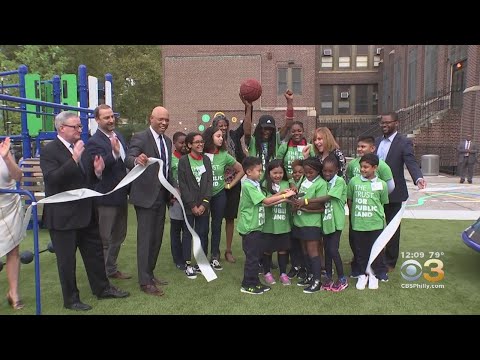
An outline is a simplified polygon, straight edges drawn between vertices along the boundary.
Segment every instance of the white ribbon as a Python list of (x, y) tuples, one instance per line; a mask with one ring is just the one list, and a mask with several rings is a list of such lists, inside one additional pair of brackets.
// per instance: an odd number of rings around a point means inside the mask
[[(145, 171), (147, 167), (155, 163), (159, 163), (158, 178), (160, 182), (180, 203), (184, 215), (184, 219), (187, 219), (184, 206), (179, 193), (165, 178), (162, 172), (163, 162), (161, 159), (153, 158), (148, 158), (148, 162), (146, 166), (136, 165), (120, 182), (115, 188), (107, 193), (103, 194), (90, 189), (85, 188), (70, 190), (53, 195), (40, 200), (36, 204), (60, 203), (95, 197), (105, 196), (110, 194), (134, 181), (137, 178)], [(207, 282), (209, 282), (217, 278), (205, 255), (201, 246), (201, 242), (199, 236), (191, 226), (187, 220), (185, 220), (186, 225), (192, 236), (193, 240), (193, 253), (199, 267)], [(26, 209), (23, 226), (25, 232), (30, 220), (32, 210), (32, 204)]]
[(367, 266), (366, 271), (369, 275), (374, 275), (371, 267), (372, 262), (375, 260), (382, 250), (387, 244), (395, 233), (399, 226), (405, 210), (406, 205), (406, 201), (402, 203), (402, 207), (378, 237), (374, 243), (372, 247), (369, 259)]

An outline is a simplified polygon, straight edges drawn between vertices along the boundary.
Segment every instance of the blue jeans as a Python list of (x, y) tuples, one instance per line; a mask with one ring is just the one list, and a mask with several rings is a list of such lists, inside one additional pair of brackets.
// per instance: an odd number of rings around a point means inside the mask
[[(209, 215), (197, 216), (192, 215), (187, 215), (188, 222), (198, 235), (200, 239), (202, 248), (206, 256), (208, 253), (208, 243), (209, 221)], [(192, 243), (192, 238), (191, 234), (187, 230), (185, 240), (183, 246), (183, 253), (185, 261), (191, 261)]]
[(183, 253), (183, 247), (186, 242), (187, 233), (189, 234), (186, 224), (184, 220), (179, 220), (171, 219), (170, 235), (171, 245), (171, 251), (173, 260), (175, 264), (180, 265), (184, 265), (185, 261)]

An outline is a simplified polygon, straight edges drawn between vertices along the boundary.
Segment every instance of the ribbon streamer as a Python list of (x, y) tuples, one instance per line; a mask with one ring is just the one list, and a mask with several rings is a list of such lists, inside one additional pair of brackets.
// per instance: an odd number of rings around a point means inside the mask
[[(198, 235), (186, 219), (187, 219), (184, 206), (180, 196), (176, 189), (166, 180), (161, 170), (163, 167), (163, 160), (150, 157), (146, 166), (136, 165), (119, 183), (115, 188), (105, 194), (86, 188), (65, 191), (40, 200), (35, 204), (40, 204), (59, 203), (72, 201), (94, 197), (106, 196), (127, 185), (132, 182), (137, 178), (145, 171), (147, 167), (155, 163), (159, 163), (158, 178), (160, 182), (179, 202), (183, 212), (186, 225), (193, 238), (193, 253), (199, 267), (207, 282), (209, 282), (217, 278), (215, 273), (209, 263), (206, 256), (203, 251), (200, 239)], [(30, 204), (26, 211), (23, 222), (23, 229), (26, 230), (30, 221), (32, 209)]]
[(373, 275), (373, 272), (371, 266), (372, 263), (377, 257), (390, 240), (398, 228), (404, 213), (406, 205), (406, 201), (402, 203), (402, 207), (378, 237), (374, 243), (372, 247), (369, 259), (367, 266), (366, 271), (369, 275)]

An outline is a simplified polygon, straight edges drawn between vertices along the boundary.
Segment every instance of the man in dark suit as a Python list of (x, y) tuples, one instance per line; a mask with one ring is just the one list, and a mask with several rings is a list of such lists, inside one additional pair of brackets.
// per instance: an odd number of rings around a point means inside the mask
[[(95, 109), (94, 114), (99, 128), (88, 141), (86, 147), (87, 152), (93, 160), (97, 155), (101, 156), (105, 165), (101, 178), (95, 186), (95, 190), (102, 193), (106, 193), (112, 190), (126, 175), (126, 167), (124, 163), (127, 147), (122, 135), (115, 128), (115, 117), (110, 105), (102, 104)], [(119, 279), (130, 279), (131, 275), (118, 270), (117, 260), (121, 246), (126, 237), (128, 216), (128, 204), (127, 199), (128, 187), (124, 187), (107, 196), (98, 197), (94, 200), (97, 208), (100, 235), (102, 240), (107, 277)]]
[[(131, 184), (130, 197), (130, 202), (134, 204), (137, 217), (137, 254), (138, 278), (141, 290), (150, 295), (159, 296), (165, 294), (159, 285), (165, 285), (169, 282), (155, 277), (153, 272), (155, 268), (162, 242), (166, 209), (166, 205), (169, 200), (169, 193), (161, 184), (158, 178), (159, 163), (152, 165), (139, 177)], [(159, 158), (163, 160), (162, 172), (167, 180), (172, 179), (170, 161), (172, 153), (172, 141), (164, 134), (169, 124), (169, 115), (168, 110), (160, 106), (153, 109), (150, 118), (150, 127), (132, 137), (125, 163), (127, 168), (131, 169), (138, 164), (142, 166), (146, 165), (149, 157)]]
[[(99, 299), (110, 298), (121, 298), (129, 296), (128, 292), (120, 290), (110, 284), (105, 272), (102, 247), (92, 198), (88, 198), (69, 202), (62, 203), (44, 204), (43, 222), (49, 230), (53, 246), (55, 250), (59, 275), (65, 308), (82, 311), (90, 310), (91, 306), (81, 302), (76, 281), (76, 248), (80, 250), (92, 291)], [(103, 159), (98, 155), (93, 162), (85, 158), (89, 155), (82, 156), (84, 149), (84, 144), (80, 137), (82, 127), (79, 116), (74, 112), (62, 112), (55, 117), (55, 126), (57, 130), (57, 138), (43, 148), (41, 153), (40, 164), (43, 173), (46, 197), (66, 191), (88, 187), (94, 182), (96, 177), (100, 177), (104, 167)]]
[(458, 173), (460, 177), (460, 183), (465, 183), (465, 175), (467, 175), (467, 180), (469, 184), (472, 184), (472, 180), (474, 171), (474, 166), (477, 161), (477, 157), (478, 149), (476, 144), (471, 141), (473, 135), (470, 134), (466, 135), (465, 140), (460, 141), (457, 147), (458, 155)]
[[(423, 175), (415, 159), (411, 140), (397, 131), (398, 127), (398, 116), (396, 112), (392, 112), (381, 116), (380, 126), (382, 127), (383, 136), (376, 138), (376, 154), (389, 165), (392, 171), (395, 184), (395, 188), (389, 195), (389, 204), (384, 205), (385, 213), (387, 224), (391, 221), (401, 208), (403, 201), (407, 200), (408, 196), (408, 192), (404, 175), (404, 166), (406, 166), (414, 183), (421, 189), (426, 188), (426, 182), (423, 178)], [(385, 249), (385, 264), (391, 272), (395, 268), (399, 253), (400, 225), (392, 238), (388, 243)], [(388, 280), (387, 276), (378, 278), (382, 280)]]

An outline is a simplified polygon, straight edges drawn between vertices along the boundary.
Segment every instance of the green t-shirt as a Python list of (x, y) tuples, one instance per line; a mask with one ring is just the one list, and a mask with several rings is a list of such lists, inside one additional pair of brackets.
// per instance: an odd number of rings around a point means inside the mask
[(212, 196), (214, 196), (220, 192), (224, 188), (225, 184), (224, 178), (225, 168), (228, 166), (232, 166), (236, 163), (236, 159), (229, 154), (226, 150), (221, 150), (218, 154), (204, 153), (210, 158), (212, 165), (213, 177), (213, 181)]
[[(298, 159), (303, 159), (303, 155), (302, 151), (305, 145), (294, 145), (290, 143), (282, 143), (278, 149), (276, 159), (282, 159), (288, 176), (290, 178), (293, 171), (291, 166), (292, 162)], [(315, 154), (312, 146), (310, 146), (310, 156), (314, 156)], [(311, 145), (308, 142), (307, 145)]]
[[(388, 164), (384, 161), (380, 159), (379, 164), (377, 168), (376, 175), (382, 180), (386, 182), (394, 178), (391, 169)], [(361, 175), (360, 170), (360, 161), (361, 157), (357, 157), (348, 164), (347, 171), (347, 178), (349, 182), (353, 177)]]
[[(306, 193), (302, 198), (310, 199), (315, 198), (322, 197), (327, 195), (327, 184), (325, 180), (319, 176), (318, 176), (312, 181), (305, 179), (299, 189), (299, 193)], [(313, 213), (297, 210), (294, 215), (294, 219), (293, 222), (295, 226), (300, 227), (322, 227), (322, 213)]]
[[(256, 143), (254, 136), (251, 136), (249, 145), (248, 146), (248, 150), (249, 156), (259, 157), (262, 161), (262, 169), (265, 173), (266, 167), (266, 157), (268, 153), (268, 149), (267, 147), (268, 143), (264, 142), (263, 141), (262, 146), (263, 154), (257, 154)], [(280, 134), (277, 130), (276, 135), (275, 150), (274, 150), (272, 158), (269, 160), (271, 160), (275, 159), (278, 152), (279, 145), (281, 144), (280, 135)]]
[(178, 185), (178, 168), (179, 158), (177, 158), (172, 152), (171, 161), (171, 167), (172, 175), (174, 183)]
[(344, 179), (336, 175), (327, 184), (327, 195), (332, 196), (331, 200), (325, 203), (325, 209), (322, 220), (322, 229), (324, 234), (331, 234), (338, 230), (343, 230), (345, 223), (345, 205), (347, 197), (347, 186)]
[(202, 174), (206, 171), (205, 166), (203, 162), (203, 156), (201, 160), (197, 160), (188, 155), (188, 157), (191, 169), (194, 176), (199, 186), (200, 186), (201, 178)]
[(385, 224), (384, 204), (389, 203), (387, 186), (385, 182), (377, 177), (371, 180), (366, 179), (361, 176), (357, 176), (350, 180), (347, 189), (347, 198), (352, 201), (350, 218), (352, 223), (352, 229), (356, 231), (367, 231), (380, 230), (384, 228)]
[(239, 220), (237, 224), (237, 230), (241, 235), (245, 235), (253, 231), (262, 231), (263, 225), (265, 221), (265, 214), (264, 207), (262, 202), (266, 196), (262, 192), (258, 183), (253, 182), (252, 180), (247, 179), (242, 183), (239, 207)]
[[(265, 207), (265, 221), (262, 232), (272, 234), (283, 234), (291, 232), (291, 212), (289, 204), (285, 202), (269, 207)], [(277, 191), (285, 190), (289, 188), (289, 182), (282, 180), (279, 185), (281, 185)], [(261, 184), (265, 187), (266, 183)]]

